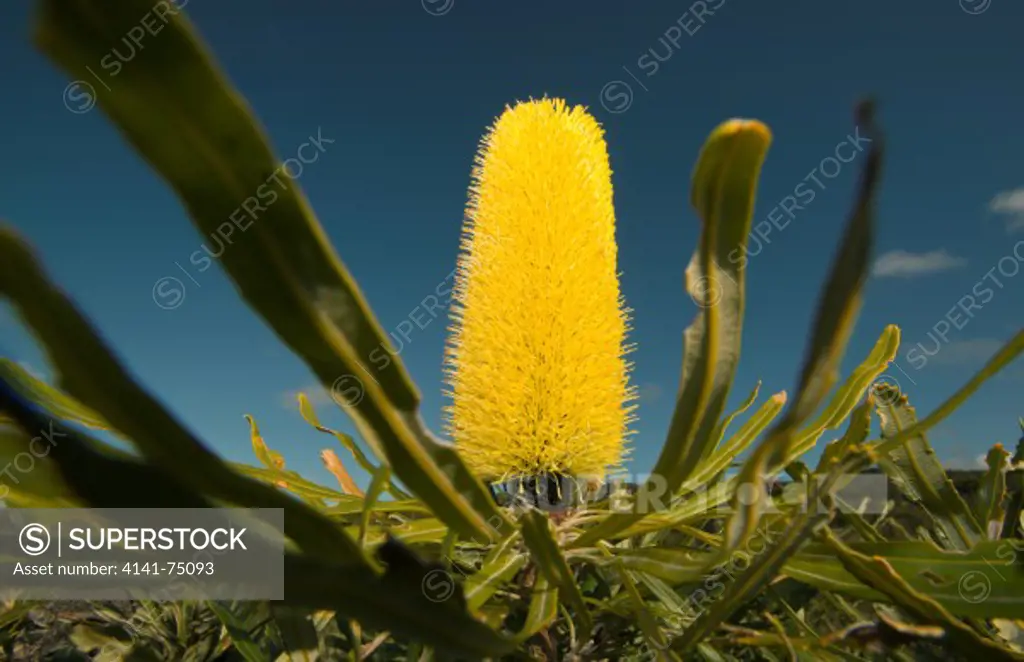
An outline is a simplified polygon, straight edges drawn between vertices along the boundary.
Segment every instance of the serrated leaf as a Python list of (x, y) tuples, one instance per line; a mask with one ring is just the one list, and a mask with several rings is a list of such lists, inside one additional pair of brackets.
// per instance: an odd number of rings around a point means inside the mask
[[(253, 450), (257, 458), (264, 467), (270, 471), (276, 474), (283, 468), (284, 464), (283, 460), (269, 449), (259, 430), (258, 426), (254, 418), (248, 414), (244, 416), (250, 428), (250, 438)], [(287, 485), (283, 480), (279, 482), (279, 487), (287, 487)]]
[(1021, 330), (998, 350), (972, 378), (926, 417), (911, 427), (903, 430), (894, 436), (871, 441), (877, 453), (887, 453), (898, 448), (906, 441), (929, 430), (947, 418), (988, 380), (1013, 361), (1024, 351), (1024, 330)]
[[(426, 517), (398, 524), (389, 524), (380, 526), (372, 525), (367, 527), (365, 544), (370, 548), (375, 547), (386, 540), (390, 534), (408, 545), (427, 543), (440, 543), (450, 531), (444, 523), (434, 517)], [(345, 529), (353, 536), (359, 536), (359, 526), (352, 526)]]
[[(686, 290), (701, 310), (684, 334), (684, 352), (681, 378), (669, 431), (652, 473), (657, 481), (641, 488), (673, 495), (695, 469), (711, 444), (729, 393), (740, 353), (742, 322), (745, 304), (746, 245), (749, 235), (758, 178), (771, 141), (769, 128), (759, 121), (734, 119), (719, 125), (709, 135), (697, 160), (691, 183), (691, 203), (702, 222), (699, 244), (685, 273)], [(633, 513), (616, 513), (607, 519), (602, 528), (602, 536), (609, 536), (648, 515), (639, 506)]]
[(917, 591), (906, 582), (886, 559), (878, 556), (871, 557), (858, 553), (842, 543), (830, 531), (822, 532), (822, 539), (837, 555), (843, 566), (860, 581), (882, 593), (903, 611), (922, 623), (939, 626), (945, 630), (948, 641), (965, 655), (984, 654), (986, 658), (1006, 662), (1024, 660), (1024, 656), (985, 636), (954, 616), (936, 601)]
[(869, 393), (862, 403), (851, 413), (847, 430), (841, 438), (826, 445), (818, 463), (816, 472), (826, 471), (844, 458), (851, 447), (858, 446), (864, 442), (870, 432), (871, 422), (871, 414), (874, 407), (873, 396)]
[[(892, 475), (912, 500), (920, 503), (935, 520), (947, 545), (960, 550), (967, 550), (984, 535), (984, 531), (948, 477), (923, 432), (906, 440), (887, 454), (888, 462), (881, 463), (883, 470)], [(883, 438), (892, 437), (918, 423), (916, 412), (898, 388), (888, 384), (876, 384), (875, 393)]]
[[(374, 505), (373, 512), (409, 515), (429, 515), (430, 511), (423, 503), (415, 499), (398, 501), (379, 501)], [(358, 497), (350, 497), (333, 506), (325, 506), (322, 511), (331, 516), (346, 516), (360, 513), (363, 509), (363, 499)]]
[[(370, 462), (363, 451), (349, 435), (326, 427), (322, 425), (309, 398), (303, 393), (299, 393), (297, 398), (300, 414), (306, 422), (319, 432), (333, 436), (351, 453), (353, 457), (363, 470), (372, 475), (376, 472), (377, 466)], [(387, 462), (382, 456), (377, 454), (377, 450), (371, 446), (371, 450), (377, 457), (378, 461)]]
[(307, 500), (320, 501), (325, 500), (331, 501), (363, 503), (361, 498), (345, 494), (312, 482), (304, 478), (296, 472), (288, 470), (274, 470), (237, 463), (229, 463), (230, 468), (238, 473), (272, 486), (278, 486), (282, 480), (287, 482), (287, 490)]
[(771, 423), (784, 407), (787, 394), (783, 391), (774, 395), (759, 408), (757, 412), (728, 440), (699, 465), (693, 476), (681, 487), (681, 491), (693, 490), (698, 486), (706, 484), (728, 468), (735, 459), (746, 450)]
[[(861, 556), (884, 559), (912, 589), (933, 600), (958, 617), (1011, 618), (1024, 612), (1024, 572), (1021, 568), (1021, 561), (1024, 557), (1024, 543), (1014, 540), (980, 542), (968, 552), (946, 551), (927, 541), (848, 542), (847, 547)], [(834, 549), (811, 543), (786, 564), (783, 573), (817, 588), (871, 601), (884, 601), (885, 594), (860, 580), (839, 562)]]

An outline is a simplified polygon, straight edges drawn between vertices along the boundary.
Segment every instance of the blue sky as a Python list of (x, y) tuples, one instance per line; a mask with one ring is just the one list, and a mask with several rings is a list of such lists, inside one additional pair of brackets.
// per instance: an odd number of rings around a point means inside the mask
[[(846, 216), (862, 153), (850, 150), (851, 106), (862, 93), (875, 93), (890, 142), (880, 209), (876, 272), (842, 370), (846, 374), (863, 358), (888, 322), (905, 332), (898, 367), (888, 372), (923, 413), (929, 411), (969, 378), (1024, 321), (1024, 132), (1019, 130), (1024, 101), (1019, 79), (1024, 53), (1018, 46), (1024, 4), (1007, 0), (869, 0), (854, 4), (794, 0), (783, 5), (745, 1), (496, 3), (455, 0), (394, 3), (257, 0), (190, 1), (185, 9), (267, 129), (282, 160), (317, 133), (333, 141), (299, 179), (326, 230), (387, 330), (408, 329), (401, 355), (422, 392), (424, 418), (440, 430), (442, 353), (448, 320), (423, 316), (419, 303), (445, 281), (454, 265), (472, 159), (480, 136), (507, 103), (547, 94), (588, 106), (606, 129), (614, 177), (622, 289), (634, 312), (635, 382), (642, 392), (632, 468), (649, 470), (664, 439), (678, 380), (682, 333), (697, 311), (682, 287), (683, 270), (697, 239), (698, 221), (687, 205), (688, 179), (699, 147), (714, 125), (732, 116), (755, 117), (768, 123), (776, 137), (764, 168), (755, 218), (762, 235), (752, 241), (744, 353), (731, 400), (734, 406), (762, 378), (762, 398), (795, 385), (818, 292)], [(205, 239), (194, 230), (174, 196), (124, 143), (98, 108), (81, 114), (81, 89), (64, 94), (70, 80), (30, 47), (28, 3), (6, 3), (0, 11), (0, 55), (5, 63), (4, 158), (12, 174), (0, 180), (0, 215), (36, 245), (50, 274), (70, 292), (142, 382), (190, 427), (231, 460), (253, 461), (243, 414), (254, 414), (268, 442), (292, 467), (330, 483), (317, 455), (333, 441), (305, 425), (290, 400), (295, 391), (316, 388), (309, 372), (238, 299), (219, 267), (202, 271), (188, 260)], [(936, 431), (931, 440), (946, 463), (969, 466), (996, 440), (1012, 447), (1019, 436), (1024, 368), (1018, 361)], [(3, 350), (46, 374), (45, 357), (8, 314), (0, 322)], [(154, 304), (154, 285), (169, 276), (179, 279), (186, 296), (173, 310)], [(321, 417), (330, 425), (354, 431), (321, 390), (314, 393)]]

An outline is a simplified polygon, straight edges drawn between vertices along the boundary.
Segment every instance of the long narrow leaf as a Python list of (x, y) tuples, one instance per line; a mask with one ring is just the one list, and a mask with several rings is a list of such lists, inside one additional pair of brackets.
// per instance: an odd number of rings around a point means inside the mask
[(983, 368), (976, 373), (970, 380), (924, 419), (893, 436), (873, 441), (875, 450), (880, 453), (886, 453), (898, 448), (909, 439), (932, 428), (947, 418), (989, 379), (1017, 358), (1024, 349), (1024, 330), (1021, 330), (991, 357)]
[[(898, 327), (890, 325), (883, 332), (867, 357), (852, 373), (832, 397), (828, 405), (815, 420), (798, 433), (789, 454), (770, 467), (770, 471), (778, 471), (811, 449), (824, 431), (841, 425), (856, 407), (865, 391), (884, 371), (898, 351), (900, 336)], [(621, 516), (614, 515), (599, 519), (577, 539), (570, 543), (571, 548), (587, 547), (601, 540), (624, 538), (673, 527), (704, 515), (729, 501), (741, 483), (738, 476), (711, 486), (687, 485), (690, 492), (665, 511), (651, 514), (641, 521), (628, 520), (623, 528)], [(846, 469), (850, 474), (858, 469)]]
[(975, 505), (975, 511), (978, 519), (984, 527), (988, 538), (995, 539), (999, 537), (1006, 514), (1005, 503), (1007, 495), (1007, 480), (1006, 476), (1008, 453), (1001, 444), (995, 444), (989, 451), (986, 457), (987, 470), (980, 483)]
[(556, 587), (567, 604), (575, 609), (577, 619), (588, 635), (593, 626), (593, 622), (571, 569), (552, 533), (549, 518), (537, 510), (532, 510), (521, 518), (521, 523), (523, 539), (530, 550), (541, 573)]
[[(229, 235), (239, 228), (241, 236), (218, 259), (245, 299), (328, 388), (358, 380), (360, 395), (340, 402), (363, 436), (385, 451), (396, 477), (431, 505), (436, 514), (469, 538), (494, 539), (510, 526), (480, 481), (470, 473), (453, 449), (439, 442), (425, 428), (418, 414), (419, 397), (397, 355), (382, 369), (369, 358), (389, 345), (357, 286), (329, 244), (297, 184), (275, 158), (261, 128), (198, 41), (186, 17), (179, 11), (167, 14), (159, 38), (151, 40), (119, 74), (117, 94), (99, 95), (98, 103), (132, 145), (175, 190), (200, 233)], [(149, 0), (42, 0), (35, 36), (40, 49), (75, 78), (84, 76), (152, 8)], [(323, 159), (330, 139), (312, 138), (307, 145)]]
[[(528, 555), (510, 549), (511, 544), (502, 544), (495, 548), (496, 554), (492, 554), (483, 564), (479, 571), (475, 573), (466, 581), (465, 588), (466, 599), (471, 610), (480, 609), (501, 587), (504, 582), (511, 580), (526, 564), (529, 559)], [(512, 540), (517, 536), (511, 536)]]
[(806, 542), (808, 534), (827, 520), (827, 514), (809, 511), (797, 516), (777, 540), (765, 544), (766, 549), (755, 556), (750, 563), (734, 580), (727, 582), (721, 596), (701, 612), (693, 623), (688, 626), (681, 636), (672, 642), (672, 649), (685, 652), (692, 649), (742, 606), (758, 594), (767, 583), (773, 579), (793, 552)]
[(700, 460), (702, 464), (712, 453), (718, 449), (728, 428), (736, 418), (746, 412), (753, 404), (756, 400), (762, 384), (759, 380), (755, 386), (744, 401), (732, 412), (728, 415), (724, 417), (718, 422), (702, 452)]
[(239, 474), (186, 429), (132, 378), (81, 313), (47, 278), (26, 246), (10, 232), (0, 229), (0, 294), (10, 299), (48, 351), (52, 363), (59, 373), (62, 389), (90, 408), (131, 439), (142, 456), (201, 493), (249, 507), (284, 509), (287, 535), (305, 550), (321, 554), (328, 558), (361, 559), (361, 552), (357, 546), (319, 513), (272, 488)]
[(523, 628), (516, 635), (516, 642), (523, 642), (550, 625), (557, 617), (559, 601), (558, 589), (542, 574), (537, 576), (532, 591), (530, 603), (526, 619)]
[(681, 659), (669, 648), (669, 641), (654, 616), (647, 608), (628, 570), (622, 569), (620, 576), (624, 590), (631, 600), (635, 616), (639, 627), (644, 634), (653, 650), (655, 659), (661, 662), (677, 662)]
[[(859, 543), (847, 543), (846, 547), (864, 557), (884, 559), (912, 589), (941, 605), (944, 609), (959, 617), (998, 618), (1015, 618), (1024, 612), (1024, 572), (1020, 567), (1020, 560), (1024, 558), (1024, 545), (1019, 540), (983, 541), (967, 552), (946, 551), (926, 541)], [(885, 600), (884, 592), (862, 581), (841, 563), (833, 549), (820, 545), (808, 545), (785, 565), (784, 574), (820, 589), (876, 602)]]
[(259, 646), (250, 635), (241, 619), (234, 614), (228, 606), (214, 601), (206, 601), (206, 605), (217, 617), (221, 622), (231, 638), (232, 648), (247, 662), (265, 662), (267, 655)]
[[(912, 500), (921, 504), (936, 521), (945, 543), (955, 549), (965, 550), (973, 546), (984, 533), (982, 527), (954, 486), (922, 431), (888, 453), (888, 461), (880, 464)], [(877, 412), (881, 420), (881, 429), (884, 437), (891, 437), (917, 424), (917, 416), (907, 397), (891, 384), (877, 384), (876, 388)]]
[(110, 430), (110, 425), (101, 416), (65, 393), (36, 377), (19, 365), (8, 359), (0, 358), (0, 376), (11, 388), (48, 411), (52, 416), (97, 430)]
[(757, 490), (757, 498), (748, 498), (744, 491), (737, 491), (733, 498), (734, 515), (727, 521), (724, 554), (737, 549), (751, 536), (765, 507), (764, 482), (772, 466), (786, 459), (791, 453), (798, 428), (814, 414), (837, 381), (838, 369), (861, 305), (868, 269), (874, 234), (874, 211), (882, 164), (882, 138), (877, 129), (870, 104), (863, 104), (858, 110), (858, 123), (864, 125), (871, 142), (853, 210), (846, 227), (840, 249), (819, 299), (819, 305), (795, 399), (781, 420), (745, 464), (740, 474), (740, 484)]
[(954, 616), (935, 601), (916, 591), (895, 571), (891, 564), (881, 557), (871, 557), (857, 553), (842, 543), (830, 532), (822, 532), (821, 537), (836, 554), (845, 568), (861, 581), (884, 594), (895, 604), (921, 622), (942, 627), (952, 645), (966, 655), (983, 654), (989, 659), (1005, 662), (1024, 660), (1024, 654), (1013, 651), (991, 639), (981, 636), (977, 631)]
[[(742, 323), (745, 305), (746, 245), (750, 231), (758, 178), (771, 141), (771, 134), (767, 126), (757, 121), (734, 119), (721, 124), (712, 131), (702, 149), (692, 176), (690, 201), (702, 221), (700, 242), (685, 273), (687, 292), (702, 309), (684, 335), (684, 354), (681, 378), (669, 431), (653, 471), (653, 481), (640, 489), (673, 495), (693, 472), (707, 452), (726, 402), (740, 355)], [(638, 499), (634, 513), (615, 513), (603, 523), (599, 537), (610, 536), (648, 515)]]
[(746, 245), (750, 232), (758, 178), (771, 141), (771, 133), (765, 125), (757, 121), (731, 120), (717, 127), (707, 139), (696, 164), (691, 184), (691, 204), (703, 222), (700, 243), (686, 272), (687, 291), (702, 309), (693, 323), (686, 331), (682, 374), (676, 405), (665, 444), (654, 468), (654, 474), (665, 478), (671, 493), (689, 476), (699, 461), (724, 408), (739, 358), (745, 301)]

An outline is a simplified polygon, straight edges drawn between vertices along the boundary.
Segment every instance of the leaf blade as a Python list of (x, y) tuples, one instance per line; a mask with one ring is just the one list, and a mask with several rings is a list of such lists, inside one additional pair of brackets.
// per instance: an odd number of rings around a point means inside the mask
[[(124, 136), (178, 194), (197, 229), (204, 234), (229, 233), (248, 220), (240, 210), (259, 209), (256, 222), (249, 222), (239, 243), (217, 258), (245, 300), (329, 389), (340, 380), (359, 381), (360, 396), (340, 403), (365, 438), (385, 451), (396, 477), (431, 505), (438, 515), (467, 537), (494, 540), (511, 525), (491, 501), (489, 493), (453, 451), (430, 434), (418, 416), (419, 396), (397, 355), (383, 365), (370, 362), (390, 345), (354, 281), (328, 242), (297, 184), (285, 176), (256, 120), (205, 51), (182, 12), (167, 15), (158, 39), (152, 39), (118, 75), (118, 93), (99, 96), (98, 103)], [(42, 0), (34, 38), (43, 52), (73, 76), (82, 77), (151, 7), (148, 0), (119, 0), (115, 2)], [(331, 144), (320, 135), (304, 144)], [(267, 207), (261, 202), (274, 195)]]

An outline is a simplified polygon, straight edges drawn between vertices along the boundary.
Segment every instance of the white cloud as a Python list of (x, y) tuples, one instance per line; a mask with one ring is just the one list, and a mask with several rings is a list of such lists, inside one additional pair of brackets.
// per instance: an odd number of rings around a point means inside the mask
[(990, 211), (1003, 217), (1006, 223), (1008, 232), (1024, 231), (1024, 187), (1002, 192), (996, 195), (990, 202), (989, 207)]
[(872, 274), (877, 277), (910, 277), (926, 275), (957, 268), (966, 265), (966, 260), (952, 255), (943, 249), (924, 253), (913, 253), (901, 250), (891, 251), (880, 256), (876, 261), (872, 269)]
[(979, 366), (992, 357), (1006, 343), (994, 338), (979, 338), (961, 341), (954, 341), (942, 346), (936, 354), (929, 359), (932, 363), (950, 365), (970, 365)]
[(328, 405), (333, 401), (328, 390), (319, 384), (312, 384), (304, 388), (286, 392), (282, 394), (282, 402), (287, 408), (298, 409), (298, 402), (297, 398), (299, 393), (303, 393), (314, 407)]

